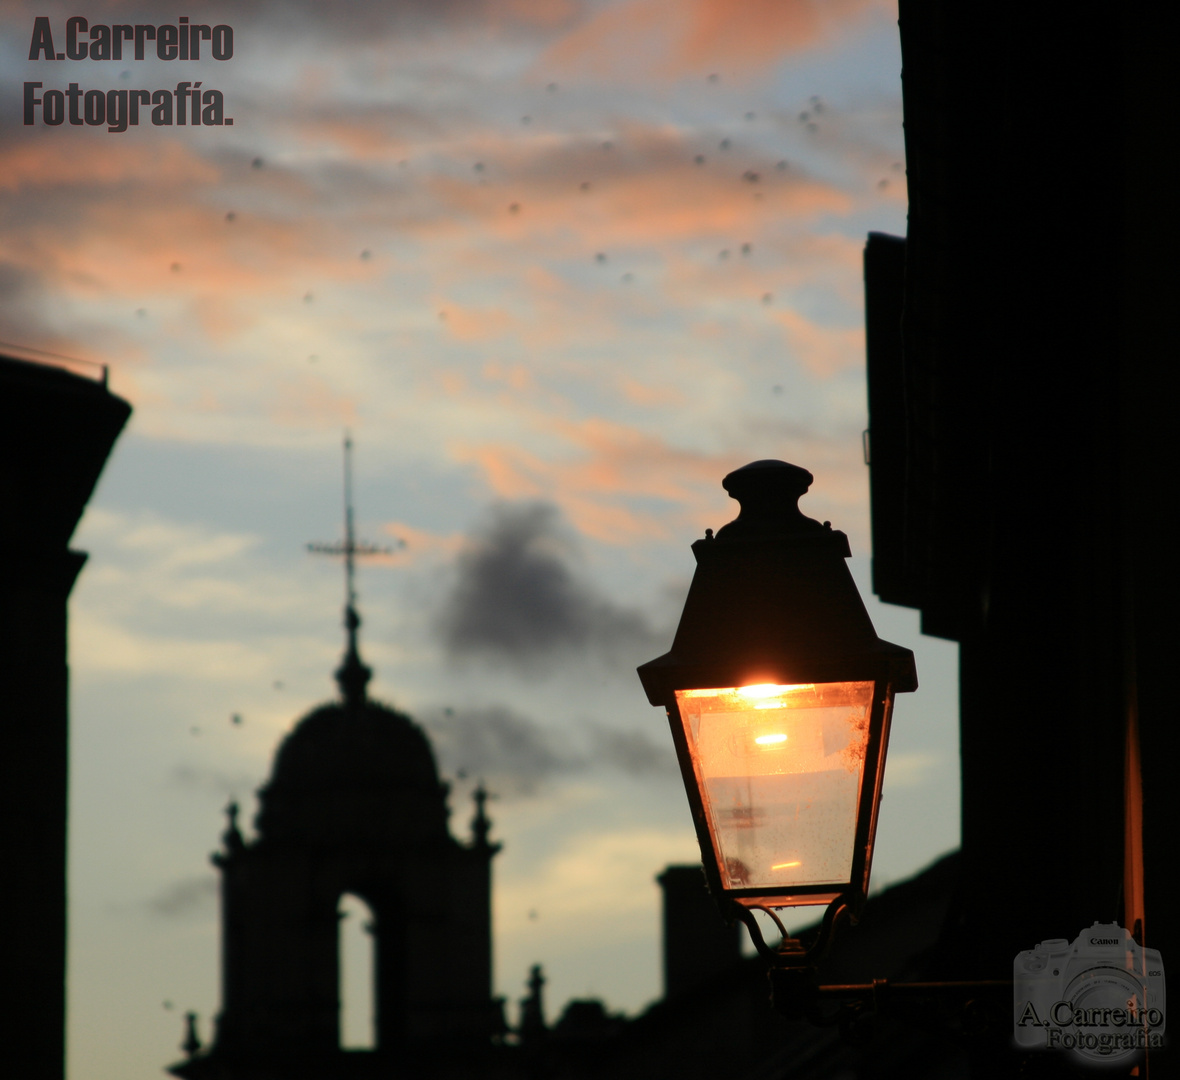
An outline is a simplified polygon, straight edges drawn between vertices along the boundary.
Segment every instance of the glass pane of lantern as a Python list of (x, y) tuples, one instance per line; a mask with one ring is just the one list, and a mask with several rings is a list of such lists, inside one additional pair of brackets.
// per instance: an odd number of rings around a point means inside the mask
[(713, 840), (720, 857), (723, 885), (733, 889), (785, 887), (847, 882), (851, 876), (861, 782), (863, 775), (874, 683), (870, 681), (799, 685), (770, 685), (677, 691), (676, 696)]

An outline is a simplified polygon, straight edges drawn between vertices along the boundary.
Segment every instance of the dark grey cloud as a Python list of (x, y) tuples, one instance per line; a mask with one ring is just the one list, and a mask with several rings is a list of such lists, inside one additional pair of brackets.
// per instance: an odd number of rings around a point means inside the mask
[(661, 774), (672, 776), (678, 774), (678, 768), (670, 736), (657, 742), (642, 731), (627, 731), (595, 725), (589, 732), (591, 754), (595, 760), (633, 776), (646, 776)]
[(675, 775), (677, 770), (671, 744), (657, 741), (641, 731), (623, 731), (587, 721), (577, 728), (549, 726), (502, 706), (464, 709), (436, 708), (426, 710), (420, 717), (433, 742), (440, 766), (445, 774), (483, 780), (493, 792), (508, 797), (533, 795), (553, 779), (606, 767), (634, 776)]
[(154, 914), (165, 917), (180, 917), (212, 909), (218, 893), (218, 880), (212, 873), (180, 880), (162, 890), (158, 894), (147, 901), (147, 909)]
[(572, 541), (561, 527), (557, 509), (547, 502), (496, 505), (459, 560), (457, 577), (441, 611), (438, 626), (443, 644), (454, 659), (478, 658), (509, 663), (532, 673), (577, 654), (581, 660), (592, 656), (613, 666), (634, 666), (649, 658), (660, 641), (642, 612), (624, 607), (603, 596), (580, 570)]
[(459, 710), (444, 708), (428, 710), (421, 718), (431, 737), (443, 773), (480, 778), (498, 793), (506, 795), (527, 795), (535, 793), (540, 785), (556, 776), (582, 770), (586, 761), (576, 749), (565, 745), (549, 731), (531, 719), (502, 706)]

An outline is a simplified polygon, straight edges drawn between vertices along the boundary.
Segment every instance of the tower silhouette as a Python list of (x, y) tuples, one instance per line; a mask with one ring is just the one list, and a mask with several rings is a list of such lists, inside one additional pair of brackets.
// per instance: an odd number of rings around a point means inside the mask
[[(369, 1077), (392, 1075), (409, 1060), (419, 1066), (480, 1060), (503, 1029), (500, 1003), (492, 998), (490, 891), (491, 862), (500, 845), (490, 841), (484, 793), (478, 790), (471, 839), (460, 843), (448, 828), (447, 784), (441, 783), (429, 739), (408, 715), (367, 697), (371, 672), (359, 655), (353, 556), (377, 551), (353, 538), (347, 440), (345, 543), (311, 546), (315, 550), (344, 555), (346, 568), (345, 657), (337, 673), (340, 700), (317, 707), (299, 721), (278, 747), (269, 781), (260, 789), (255, 838), (247, 839), (237, 825), (238, 807), (231, 803), (221, 849), (212, 857), (222, 876), (222, 1004), (212, 1045), (204, 1050), (189, 1043), (187, 1059), (169, 1071), (188, 1080), (293, 1080), (305, 1077)], [(372, 1051), (341, 1048), (339, 906), (345, 893), (360, 897), (372, 911), (374, 1032)]]

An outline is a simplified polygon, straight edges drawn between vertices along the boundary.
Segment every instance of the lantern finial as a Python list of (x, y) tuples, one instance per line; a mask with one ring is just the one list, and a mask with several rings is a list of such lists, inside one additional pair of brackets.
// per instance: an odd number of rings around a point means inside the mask
[(811, 473), (805, 469), (782, 461), (768, 459), (754, 462), (731, 472), (723, 479), (722, 486), (741, 506), (739, 517), (718, 531), (717, 539), (749, 538), (771, 534), (785, 534), (814, 532), (823, 529), (820, 523), (803, 515), (797, 505), (798, 499), (806, 493), (814, 479)]

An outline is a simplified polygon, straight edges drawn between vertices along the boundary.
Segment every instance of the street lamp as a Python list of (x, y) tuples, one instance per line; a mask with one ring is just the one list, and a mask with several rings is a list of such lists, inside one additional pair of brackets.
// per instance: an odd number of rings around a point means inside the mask
[[(828, 904), (821, 944), (825, 949), (839, 915), (855, 915), (866, 897), (894, 693), (917, 689), (913, 652), (878, 638), (845, 561), (851, 555), (845, 534), (804, 516), (795, 505), (814, 479), (804, 468), (764, 459), (726, 475), (722, 485), (742, 506), (737, 519), (692, 544), (697, 566), (671, 650), (637, 669), (650, 703), (666, 708), (693, 816), (709, 888), (727, 917), (741, 918), (761, 952), (769, 953), (752, 912), (762, 909), (782, 928), (774, 908)], [(801, 964), (813, 955), (788, 939), (778, 953), (781, 962)]]

